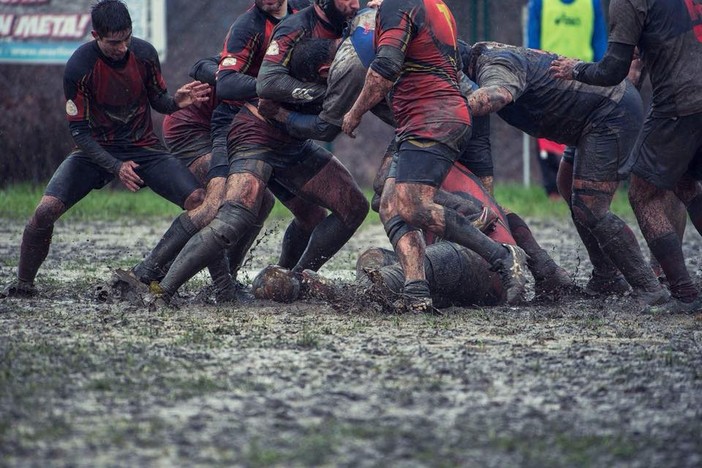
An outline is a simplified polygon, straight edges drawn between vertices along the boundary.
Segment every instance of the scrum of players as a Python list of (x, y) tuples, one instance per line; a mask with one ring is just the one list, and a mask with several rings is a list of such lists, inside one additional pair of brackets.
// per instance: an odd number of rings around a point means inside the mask
[[(684, 263), (682, 240), (687, 214), (699, 233), (702, 225), (702, 92), (702, 4), (694, 0), (659, 2), (611, 0), (608, 49), (600, 62), (588, 63), (542, 51), (493, 42), (465, 43), (457, 37), (455, 19), (442, 0), (370, 0), (362, 9), (359, 0), (258, 0), (231, 25), (218, 55), (197, 61), (189, 73), (194, 80), (169, 95), (155, 50), (148, 42), (132, 37), (130, 12), (120, 0), (100, 0), (92, 6), (93, 39), (74, 52), (65, 69), (66, 114), (76, 149), (59, 165), (23, 232), (17, 276), (0, 294), (5, 297), (36, 296), (35, 276), (49, 251), (55, 220), (89, 193), (117, 177), (129, 191), (146, 186), (183, 209), (148, 255), (131, 269), (115, 271), (115, 285), (143, 293), (150, 305), (171, 305), (180, 287), (204, 268), (209, 270), (217, 303), (235, 302), (247, 296), (285, 302), (312, 297), (331, 301), (339, 297), (340, 286), (316, 273), (355, 233), (371, 208), (378, 212), (392, 249), (370, 248), (357, 259), (357, 292), (386, 300), (394, 312), (432, 313), (448, 305), (517, 305), (525, 301), (527, 278), (533, 279), (535, 300), (571, 296), (625, 295), (638, 309), (652, 314), (702, 313), (702, 298)], [(558, 171), (558, 187), (593, 267), (587, 285), (581, 286), (543, 250), (523, 218), (494, 201), (489, 115), (493, 113), (531, 136), (552, 140), (569, 146)], [(380, 160), (370, 205), (345, 165), (316, 141), (331, 141), (342, 132), (354, 139), (360, 120), (370, 110), (396, 132)], [(277, 198), (294, 215), (284, 234), (278, 262), (263, 269), (248, 288), (237, 281), (237, 273)], [(629, 225), (609, 208), (621, 180), (630, 178), (629, 199), (653, 260), (648, 263)], [(650, 77), (654, 97), (647, 115), (637, 88), (642, 67)], [(163, 143), (154, 133), (149, 109), (164, 113)]]

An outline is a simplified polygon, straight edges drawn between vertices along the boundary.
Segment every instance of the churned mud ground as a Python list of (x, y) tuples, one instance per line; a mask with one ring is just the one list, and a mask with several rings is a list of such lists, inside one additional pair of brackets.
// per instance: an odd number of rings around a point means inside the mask
[[(176, 310), (151, 311), (122, 302), (100, 302), (95, 289), (109, 279), (111, 269), (132, 266), (157, 240), (169, 223), (161, 220), (150, 223), (59, 223), (52, 250), (37, 280), (42, 294), (32, 300), (0, 299), (0, 465), (71, 466), (215, 465), (454, 466), (702, 466), (702, 318), (693, 316), (649, 317), (628, 308), (626, 299), (573, 300), (517, 307), (448, 309), (443, 316), (392, 316), (372, 310), (337, 310), (316, 301), (285, 305), (266, 302), (230, 306), (188, 305)], [(540, 240), (582, 285), (590, 269), (568, 220), (531, 222)], [(381, 228), (365, 228), (322, 273), (350, 279), (357, 254), (370, 245), (388, 245)], [(0, 281), (7, 282), (15, 274), (22, 223), (2, 219), (0, 226)], [(246, 268), (253, 273), (276, 258), (283, 224), (272, 223)], [(699, 281), (701, 240), (691, 233), (684, 244), (691, 271)], [(203, 274), (185, 288), (185, 295), (192, 298), (207, 280)]]

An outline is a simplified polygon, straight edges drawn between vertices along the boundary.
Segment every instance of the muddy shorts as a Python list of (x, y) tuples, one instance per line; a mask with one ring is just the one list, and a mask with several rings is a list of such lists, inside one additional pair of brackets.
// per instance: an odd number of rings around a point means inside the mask
[(394, 159), (390, 174), (394, 175), (397, 183), (417, 183), (439, 187), (458, 157), (466, 147), (471, 135), (470, 128), (466, 126), (464, 133), (457, 135), (455, 146), (461, 149), (457, 151), (446, 145), (433, 140), (417, 139), (401, 141), (399, 145), (397, 155)]
[(188, 167), (199, 158), (212, 152), (212, 144), (210, 134), (209, 132), (205, 133), (201, 133), (193, 134), (186, 138), (163, 138), (169, 152), (176, 158)]
[(458, 161), (470, 170), (474, 174), (478, 177), (492, 177), (494, 173), (490, 139), (490, 116), (483, 116), (473, 118), (471, 139), (467, 142), (465, 150), (458, 156)]
[[(131, 148), (126, 150), (110, 151), (111, 155), (122, 161), (133, 161), (139, 165), (135, 171), (150, 189), (164, 198), (183, 208), (185, 201), (200, 185), (193, 174), (189, 171), (185, 165), (168, 153), (161, 149), (145, 148)], [(100, 189), (114, 179), (115, 175), (110, 173), (98, 165), (80, 150), (76, 150), (65, 159), (53, 175), (45, 191), (45, 195), (56, 197), (68, 208), (74, 205), (94, 189)]]
[(577, 179), (601, 182), (625, 180), (629, 175), (633, 162), (631, 152), (643, 120), (643, 111), (640, 98), (633, 86), (628, 86), (620, 102), (599, 110), (591, 119), (591, 126), (579, 139), (574, 152), (564, 156), (565, 160), (573, 163), (573, 176)]
[[(333, 158), (333, 154), (312, 141), (308, 140), (274, 149), (260, 146), (237, 149), (230, 159), (229, 174), (240, 173), (250, 173), (267, 183), (272, 192), (277, 196), (288, 197), (288, 199), (324, 168)], [(282, 202), (287, 198), (279, 198)]]
[(658, 117), (649, 113), (633, 151), (634, 162), (632, 172), (643, 179), (662, 189), (673, 189), (684, 173), (689, 172), (696, 180), (702, 180), (702, 113), (681, 117)]

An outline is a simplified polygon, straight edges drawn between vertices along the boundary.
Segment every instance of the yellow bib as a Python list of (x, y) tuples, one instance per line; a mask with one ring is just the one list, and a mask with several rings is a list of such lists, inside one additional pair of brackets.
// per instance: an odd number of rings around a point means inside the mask
[(592, 45), (592, 40), (594, 29), (594, 9), (592, 0), (576, 0), (570, 4), (565, 4), (560, 0), (543, 0), (541, 20), (541, 49), (561, 55), (580, 59), (588, 62), (593, 60), (594, 56)]

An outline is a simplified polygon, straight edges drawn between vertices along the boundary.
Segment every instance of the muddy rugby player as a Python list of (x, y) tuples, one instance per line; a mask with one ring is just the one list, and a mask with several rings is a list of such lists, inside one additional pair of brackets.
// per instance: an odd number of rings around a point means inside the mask
[[(373, 34), (375, 27), (375, 10), (367, 9), (359, 13), (350, 26), (350, 35), (337, 47), (337, 41), (318, 39), (308, 39), (298, 42), (290, 61), (291, 72), (299, 79), (317, 82), (326, 76), (327, 88), (321, 111), (318, 115), (310, 115), (278, 108), (272, 117), (284, 124), (291, 134), (321, 140), (333, 140), (340, 131), (343, 116), (350, 108), (362, 89), (368, 66), (374, 57)], [(489, 117), (478, 117), (470, 141), (446, 177), (437, 193), (435, 201), (470, 217), (479, 229), (489, 231), (494, 228), (493, 222), (498, 219), (496, 213), (501, 212), (484, 183), (492, 181), (492, 162)], [(516, 214), (508, 212), (504, 218), (517, 242), (529, 255), (528, 266), (535, 279), (535, 289), (540, 297), (559, 295), (574, 291), (574, 283), (565, 270), (559, 267), (535, 239), (525, 222)], [(390, 144), (374, 181), (375, 195), (371, 206), (377, 211), (380, 192), (390, 171), (390, 165), (397, 146)], [(455, 281), (440, 274), (448, 275), (453, 271), (469, 270), (474, 256), (461, 254), (454, 258), (468, 260), (470, 264), (432, 271), (432, 278), (427, 277), (434, 298), (433, 286), (436, 282), (447, 284)], [(394, 127), (395, 123), (387, 103), (384, 99), (371, 110), (384, 122)], [(461, 82), (463, 95), (470, 95), (473, 83), (466, 79)], [(469, 297), (482, 297), (462, 294), (456, 303), (464, 303)], [(445, 249), (432, 249), (432, 256), (438, 252), (451, 252)], [(429, 233), (426, 244), (431, 244), (435, 237)], [(476, 184), (475, 171), (482, 176)], [(444, 289), (442, 295), (451, 294)], [(463, 247), (454, 252), (463, 252)]]
[[(213, 221), (188, 241), (155, 291), (155, 296), (167, 301), (183, 283), (192, 277), (223, 250), (237, 241), (255, 220), (255, 216), (269, 182), (273, 180), (300, 197), (329, 209), (331, 213), (314, 228), (306, 248), (292, 271), (317, 270), (343, 246), (361, 224), (368, 210), (368, 203), (347, 169), (330, 153), (311, 141), (294, 138), (262, 117), (251, 103), (246, 103), (234, 119), (228, 141), (230, 164), (224, 201)], [(267, 48), (256, 81), (256, 91), (259, 97), (284, 102), (288, 105), (305, 107), (324, 94), (324, 86), (305, 84), (291, 77), (286, 66), (288, 58), (298, 40), (306, 36), (336, 38), (341, 36), (344, 23), (356, 14), (359, 5), (357, 0), (317, 0), (313, 5), (283, 19), (276, 27)]]
[[(190, 72), (214, 85), (216, 76), (216, 99), (211, 106), (164, 122), (164, 139), (179, 148), (187, 163), (190, 155), (210, 148), (212, 154), (207, 177), (207, 191), (204, 203), (199, 207), (176, 218), (159, 242), (146, 258), (128, 272), (116, 271), (117, 279), (134, 285), (134, 279), (148, 285), (152, 282), (162, 280), (175, 258), (189, 239), (214, 219), (225, 195), (226, 181), (229, 171), (229, 157), (227, 149), (227, 139), (233, 118), (247, 101), (256, 102), (256, 78), (274, 27), (288, 14), (292, 14), (309, 5), (308, 0), (256, 0), (252, 6), (232, 23), (224, 40), (222, 51), (214, 64), (207, 60), (200, 60)], [(231, 278), (260, 230), (274, 203), (273, 195), (267, 189), (262, 195), (255, 222), (238, 241), (226, 249), (226, 255), (215, 258), (207, 265), (215, 285), (216, 301), (221, 302), (235, 301), (237, 289)], [(281, 264), (288, 266), (295, 265), (313, 229), (327, 214), (323, 208), (299, 199), (282, 187), (273, 183), (268, 185), (295, 216), (285, 240), (292, 239), (284, 242), (280, 260)]]
[(3, 296), (31, 296), (37, 293), (34, 282), (37, 272), (48, 254), (55, 222), (71, 207), (93, 190), (104, 186), (116, 177), (132, 192), (148, 185), (154, 192), (185, 209), (191, 209), (203, 203), (204, 191), (188, 169), (168, 153), (154, 132), (150, 108), (168, 114), (209, 98), (209, 85), (195, 81), (184, 85), (172, 96), (168, 94), (156, 50), (148, 42), (132, 37), (132, 21), (127, 7), (119, 0), (103, 0), (93, 5), (91, 12), (93, 40), (79, 47), (68, 60), (64, 74), (67, 119), (76, 148), (62, 163), (51, 178), (37, 207), (26, 225), (22, 239), (17, 277), (2, 292)]
[(702, 310), (702, 300), (698, 288), (692, 281), (685, 265), (680, 237), (666, 212), (668, 194), (672, 191), (685, 204), (689, 216), (698, 232), (702, 232), (702, 190), (697, 182), (702, 176), (702, 26), (702, 2), (698, 0), (612, 0), (610, 7), (610, 28), (608, 48), (602, 60), (596, 63), (585, 63), (565, 58), (559, 58), (553, 62), (552, 71), (559, 78), (604, 86), (618, 83), (626, 74), (636, 46), (640, 48), (642, 59), (649, 73), (653, 89), (653, 99), (651, 107), (633, 151), (632, 178), (629, 197), (640, 227), (650, 249), (660, 264), (670, 285), (674, 301), (660, 308), (660, 312), (698, 312)]
[(469, 218), (434, 201), (438, 187), (469, 140), (471, 132), (471, 116), (459, 86), (458, 66), (460, 62), (454, 18), (447, 6), (439, 0), (385, 0), (378, 10), (375, 33), (376, 55), (370, 66), (363, 89), (350, 111), (343, 117), (342, 130), (352, 137), (363, 115), (382, 100), (391, 91), (398, 146), (397, 178), (386, 178), (380, 204), (380, 215), (391, 243), (398, 254), (405, 276), (404, 295), (413, 303), (410, 308), (419, 311), (433, 307), (423, 267), (425, 246), (421, 229), (469, 248), (483, 257), (500, 273), (510, 303), (520, 301), (525, 285), (525, 254), (518, 247), (501, 244), (479, 234)]

